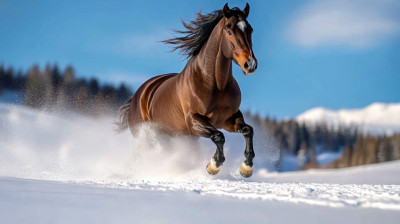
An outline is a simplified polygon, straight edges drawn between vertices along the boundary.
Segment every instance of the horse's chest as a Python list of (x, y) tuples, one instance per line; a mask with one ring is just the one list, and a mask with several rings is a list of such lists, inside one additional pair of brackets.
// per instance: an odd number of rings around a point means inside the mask
[(211, 99), (208, 105), (207, 113), (206, 116), (210, 118), (211, 123), (215, 126), (220, 126), (235, 113), (239, 110), (240, 104), (240, 95), (234, 94), (230, 94), (224, 93), (226, 94), (220, 94)]

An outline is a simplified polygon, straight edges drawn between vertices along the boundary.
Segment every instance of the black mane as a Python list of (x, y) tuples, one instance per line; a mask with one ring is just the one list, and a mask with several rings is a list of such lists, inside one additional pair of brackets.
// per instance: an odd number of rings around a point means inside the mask
[[(196, 19), (188, 23), (182, 22), (183, 26), (188, 30), (182, 31), (175, 30), (173, 31), (179, 34), (186, 34), (186, 36), (173, 38), (163, 41), (164, 43), (178, 45), (173, 48), (173, 51), (180, 49), (179, 53), (188, 57), (188, 58), (197, 55), (204, 44), (208, 39), (210, 35), (214, 28), (223, 17), (224, 16), (222, 10), (217, 10), (213, 12), (206, 15), (203, 15), (199, 12)], [(242, 11), (237, 7), (231, 9), (235, 16), (241, 15)]]

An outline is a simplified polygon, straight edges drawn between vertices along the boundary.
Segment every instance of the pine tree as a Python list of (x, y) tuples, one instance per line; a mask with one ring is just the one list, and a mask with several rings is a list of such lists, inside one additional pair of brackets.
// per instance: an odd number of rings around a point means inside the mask
[(399, 160), (400, 158), (400, 134), (398, 134), (391, 137), (390, 138), (390, 146), (391, 151), (390, 156), (390, 160)]
[(66, 67), (63, 77), (63, 85), (70, 86), (72, 86), (74, 84), (75, 80), (75, 72), (74, 68), (70, 65)]
[(54, 105), (56, 100), (55, 90), (54, 89), (54, 84), (53, 80), (52, 69), (50, 65), (46, 65), (45, 69), (42, 74), (41, 77), (42, 84), (44, 85), (44, 91), (45, 91), (44, 95), (43, 102), (46, 107), (50, 107)]
[(75, 72), (72, 66), (67, 66), (62, 77), (62, 81), (57, 91), (57, 107), (60, 108), (66, 108), (73, 107), (75, 96), (75, 88), (74, 90), (75, 82)]
[(98, 93), (100, 89), (99, 85), (99, 81), (95, 78), (91, 78), (91, 80), (89, 82), (89, 87), (90, 93), (92, 96), (96, 96)]
[(59, 69), (57, 64), (56, 64), (52, 67), (51, 76), (52, 74), (53, 87), (56, 89), (61, 85), (62, 81), (62, 77), (61, 77)]
[(358, 136), (353, 151), (351, 159), (351, 166), (355, 166), (362, 165), (364, 161), (363, 157), (362, 156), (362, 152), (365, 145), (363, 136), (359, 135), (361, 136)]
[(76, 98), (76, 99), (74, 103), (74, 109), (78, 111), (80, 111), (86, 114), (90, 114), (90, 113), (92, 110), (90, 103), (89, 96), (89, 92), (87, 87), (83, 85), (82, 86), (81, 85), (77, 91)]
[(366, 139), (363, 152), (363, 158), (364, 160), (362, 164), (360, 165), (372, 164), (377, 162), (377, 157), (378, 141), (376, 137), (372, 137), (370, 136), (366, 138)]
[(0, 64), (0, 95), (5, 88), (5, 86), (4, 75), (5, 75), (4, 68), (3, 64)]
[(40, 71), (38, 65), (34, 65), (29, 71), (28, 73), (25, 90), (25, 101), (27, 105), (32, 107), (39, 108), (43, 106), (43, 99), (45, 94), (44, 89), (43, 83), (41, 82)]
[(8, 67), (8, 69), (4, 69), (3, 65), (1, 65), (0, 68), (0, 90), (3, 89), (9, 90), (13, 90), (13, 81), (14, 71), (12, 67)]
[(390, 159), (391, 146), (389, 140), (389, 138), (385, 137), (381, 140), (381, 141), (378, 148), (377, 153), (377, 162), (382, 162), (389, 161)]
[(351, 149), (350, 145), (346, 145), (344, 148), (342, 156), (338, 165), (338, 169), (339, 168), (349, 167), (351, 165), (352, 155), (352, 147)]

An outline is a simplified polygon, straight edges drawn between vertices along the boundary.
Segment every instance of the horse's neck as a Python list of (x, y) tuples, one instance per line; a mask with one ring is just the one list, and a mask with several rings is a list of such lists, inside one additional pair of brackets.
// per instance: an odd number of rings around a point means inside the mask
[(229, 81), (232, 79), (232, 60), (225, 57), (222, 52), (222, 32), (221, 23), (219, 23), (214, 29), (209, 38), (199, 53), (196, 57), (197, 63), (200, 67), (201, 74), (205, 81), (211, 84), (211, 86), (215, 85), (220, 91), (224, 90)]

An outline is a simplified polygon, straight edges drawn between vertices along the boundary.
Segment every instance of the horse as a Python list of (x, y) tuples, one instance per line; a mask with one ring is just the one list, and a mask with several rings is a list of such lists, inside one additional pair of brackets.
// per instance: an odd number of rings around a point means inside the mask
[(165, 40), (164, 43), (175, 45), (174, 50), (180, 50), (181, 54), (187, 56), (188, 62), (180, 73), (165, 74), (153, 77), (142, 84), (131, 98), (118, 109), (118, 128), (123, 131), (129, 127), (133, 135), (137, 126), (145, 121), (160, 125), (183, 135), (199, 136), (211, 139), (216, 146), (216, 152), (205, 168), (210, 175), (216, 175), (220, 170), (225, 160), (223, 148), (225, 141), (224, 135), (219, 129), (223, 129), (229, 132), (241, 133), (244, 137), (246, 144), (244, 153), (245, 159), (240, 166), (240, 172), (243, 177), (250, 177), (253, 172), (253, 159), (255, 155), (253, 148), (253, 128), (245, 123), (243, 115), (239, 109), (241, 102), (241, 92), (238, 84), (232, 74), (232, 61), (240, 66), (244, 75), (251, 75), (257, 68), (257, 61), (252, 48), (252, 34), (253, 30), (247, 19), (250, 9), (248, 2), (243, 10), (236, 7), (230, 9), (227, 2), (223, 8), (204, 15), (197, 13), (196, 19), (187, 23), (182, 21), (185, 31), (174, 31), (184, 36)]

